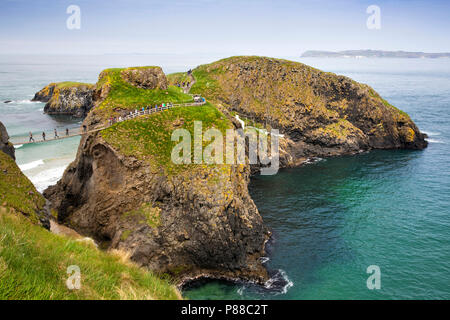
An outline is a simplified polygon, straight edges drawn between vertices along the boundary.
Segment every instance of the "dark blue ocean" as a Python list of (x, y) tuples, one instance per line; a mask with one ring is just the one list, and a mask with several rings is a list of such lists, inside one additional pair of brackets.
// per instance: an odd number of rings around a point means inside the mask
[[(420, 129), (429, 135), (429, 147), (423, 151), (374, 151), (356, 156), (325, 159), (296, 169), (282, 170), (275, 176), (259, 176), (252, 178), (250, 192), (265, 222), (273, 230), (273, 237), (268, 246), (268, 267), (274, 274), (273, 281), (264, 288), (241, 284), (233, 284), (214, 281), (199, 284), (183, 292), (189, 299), (426, 299), (450, 299), (450, 59), (435, 60), (421, 59), (305, 59), (300, 61), (323, 70), (345, 75), (370, 85), (392, 104), (409, 113)], [(30, 103), (33, 94), (51, 81), (67, 81), (95, 82), (100, 71), (108, 67), (143, 65), (160, 65), (167, 73), (186, 70), (200, 64), (214, 61), (219, 57), (149, 56), (138, 55), (124, 56), (0, 56), (0, 120), (5, 124), (13, 139), (20, 139), (31, 131), (37, 133), (54, 128), (62, 129), (78, 125), (77, 119), (52, 117), (42, 114), (43, 103)], [(59, 179), (68, 163), (74, 159), (79, 138), (73, 138), (40, 145), (25, 145), (16, 149), (17, 161), (40, 191)], [(381, 289), (369, 290), (366, 284), (367, 266), (377, 265), (381, 272)], [(281, 57), (299, 61), (298, 57)], [(5, 105), (4, 100), (13, 100)]]

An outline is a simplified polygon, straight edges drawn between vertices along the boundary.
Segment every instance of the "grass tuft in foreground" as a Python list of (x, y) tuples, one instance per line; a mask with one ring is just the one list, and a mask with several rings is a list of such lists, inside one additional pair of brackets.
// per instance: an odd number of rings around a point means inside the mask
[[(147, 299), (177, 299), (182, 298), (176, 288), (167, 280), (162, 279), (151, 273), (129, 262), (126, 255), (121, 252), (102, 252), (92, 245), (53, 234), (44, 229), (29, 222), (27, 218), (11, 209), (0, 207), (0, 299)], [(67, 268), (72, 265), (77, 265), (81, 271), (81, 288), (77, 290), (69, 290), (65, 284), (68, 277)]]

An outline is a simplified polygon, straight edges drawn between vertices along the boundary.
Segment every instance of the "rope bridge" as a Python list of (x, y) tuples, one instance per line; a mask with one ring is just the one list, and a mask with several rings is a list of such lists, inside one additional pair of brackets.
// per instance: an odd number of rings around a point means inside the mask
[[(206, 104), (206, 98), (201, 97), (202, 101), (176, 104), (165, 104), (163, 106), (141, 110), (137, 110), (126, 115), (114, 118), (116, 121), (111, 121), (108, 125), (100, 128), (96, 128), (89, 130), (89, 128), (82, 126), (84, 127), (73, 128), (69, 130), (69, 134), (64, 133), (63, 135), (49, 139), (42, 139), (38, 140), (33, 137), (34, 141), (30, 141), (30, 138), (23, 137), (11, 137), (12, 144), (16, 146), (37, 143), (35, 144), (60, 140), (91, 133), (103, 130), (111, 126), (116, 123), (134, 119), (143, 116), (148, 115), (170, 109), (179, 107), (200, 106)], [(17, 141), (13, 141), (17, 139), (26, 139), (28, 140)], [(54, 133), (49, 133), (48, 136), (54, 136)]]

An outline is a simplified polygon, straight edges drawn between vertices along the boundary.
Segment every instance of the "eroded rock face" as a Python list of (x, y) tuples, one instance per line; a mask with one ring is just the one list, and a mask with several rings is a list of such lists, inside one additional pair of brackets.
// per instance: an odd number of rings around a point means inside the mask
[(82, 139), (76, 160), (71, 164), (58, 184), (47, 189), (44, 194), (58, 212), (59, 221), (70, 226), (82, 234), (90, 236), (101, 242), (108, 248), (121, 248), (131, 252), (131, 259), (152, 270), (171, 274), (180, 282), (202, 276), (218, 278), (250, 280), (262, 283), (269, 278), (260, 260), (264, 253), (264, 246), (269, 234), (247, 190), (249, 170), (246, 166), (195, 167), (179, 174), (169, 175), (160, 170), (152, 170), (147, 164), (132, 157), (126, 157), (116, 152), (96, 133)]
[(7, 131), (4, 125), (0, 122), (0, 151), (1, 151), (8, 155), (13, 159), (15, 160), (15, 151), (14, 147), (9, 141), (9, 136)]
[(219, 105), (224, 112), (232, 113), (237, 112), (239, 115), (266, 127), (279, 129), (284, 136), (280, 143), (281, 166), (297, 166), (309, 157), (322, 157), (356, 153), (373, 149), (422, 149), (426, 147), (425, 135), (421, 133), (408, 115), (392, 106), (367, 85), (358, 83), (346, 77), (320, 71), (300, 63), (276, 59), (257, 57), (233, 57), (207, 65), (201, 66), (194, 70), (194, 74), (198, 79), (191, 92), (196, 94), (198, 89), (209, 100)]
[(81, 118), (85, 117), (93, 106), (93, 100), (94, 86), (87, 84), (71, 83), (67, 84), (63, 83), (52, 83), (47, 86), (35, 94), (33, 101), (47, 102), (44, 108), (45, 113), (53, 115), (70, 115)]
[(124, 69), (121, 73), (122, 78), (127, 82), (136, 87), (144, 89), (156, 89), (167, 90), (168, 86), (168, 82), (166, 77), (164, 73), (160, 67), (136, 67)]

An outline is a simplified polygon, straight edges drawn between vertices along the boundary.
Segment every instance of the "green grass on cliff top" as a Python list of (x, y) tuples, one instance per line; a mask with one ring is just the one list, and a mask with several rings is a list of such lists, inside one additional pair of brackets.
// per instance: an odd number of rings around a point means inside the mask
[[(56, 235), (42, 228), (31, 223), (22, 215), (0, 208), (0, 300), (15, 300), (36, 299), (40, 300), (105, 299), (180, 299), (179, 293), (172, 284), (139, 267), (124, 260), (123, 255), (100, 251), (91, 244), (84, 243), (62, 236)], [(67, 268), (72, 265), (79, 266), (81, 273), (81, 288), (77, 290), (69, 290), (66, 285), (68, 277)]]
[[(178, 142), (171, 141), (171, 136), (174, 129), (181, 128), (185, 128), (191, 133), (191, 137), (193, 137), (194, 127), (194, 121), (202, 121), (202, 125), (203, 131), (213, 127), (221, 131), (224, 136), (227, 128), (232, 128), (231, 122), (219, 111), (212, 105), (208, 103), (202, 106), (181, 107), (172, 109), (135, 119), (116, 124), (109, 128), (102, 131), (102, 137), (117, 150), (126, 155), (130, 156), (134, 156), (151, 164), (155, 169), (161, 167), (166, 169), (167, 173), (173, 173), (188, 168), (189, 165), (177, 165), (172, 163), (171, 158), (171, 151)], [(193, 154), (193, 138), (192, 142), (191, 154)]]
[[(104, 85), (110, 86), (110, 92), (106, 98), (95, 111), (104, 114), (108, 117), (118, 115), (114, 112), (116, 109), (125, 110), (132, 110), (152, 105), (171, 102), (174, 103), (183, 103), (192, 101), (192, 96), (183, 93), (182, 89), (175, 86), (170, 85), (167, 90), (156, 89), (152, 90), (139, 88), (132, 85), (125, 81), (121, 76), (121, 71), (126, 69), (120, 68), (112, 68), (103, 71), (97, 85), (97, 89)], [(148, 69), (152, 67), (144, 67)]]
[(61, 82), (55, 83), (56, 87), (62, 89), (62, 88), (73, 87), (79, 87), (83, 86), (92, 87), (95, 85), (93, 84), (77, 82), (67, 81), (63, 81), (65, 82)]
[[(325, 76), (333, 78), (339, 76), (330, 72), (325, 72), (302, 63), (288, 60), (257, 56), (234, 56), (211, 63), (199, 66), (193, 70), (193, 75), (196, 79), (196, 83), (192, 87), (190, 91), (193, 94), (200, 94), (212, 101), (216, 102), (222, 98), (228, 98), (223, 96), (223, 91), (217, 79), (220, 79), (222, 75), (226, 73), (230, 64), (242, 62), (248, 62), (270, 60), (276, 61), (287, 67), (294, 67), (312, 71), (319, 72)], [(367, 85), (352, 80), (356, 85), (368, 87), (370, 96), (379, 101), (396, 113), (407, 120), (411, 119), (408, 114), (392, 105), (378, 94), (374, 89)], [(182, 78), (182, 74), (176, 76)], [(257, 103), (256, 98), (255, 99), (255, 103)]]
[(0, 206), (9, 207), (13, 208), (30, 218), (33, 222), (38, 223), (38, 218), (35, 212), (39, 212), (45, 206), (45, 200), (41, 194), (37, 192), (34, 186), (26, 176), (21, 171), (13, 159), (1, 151), (0, 152)]

